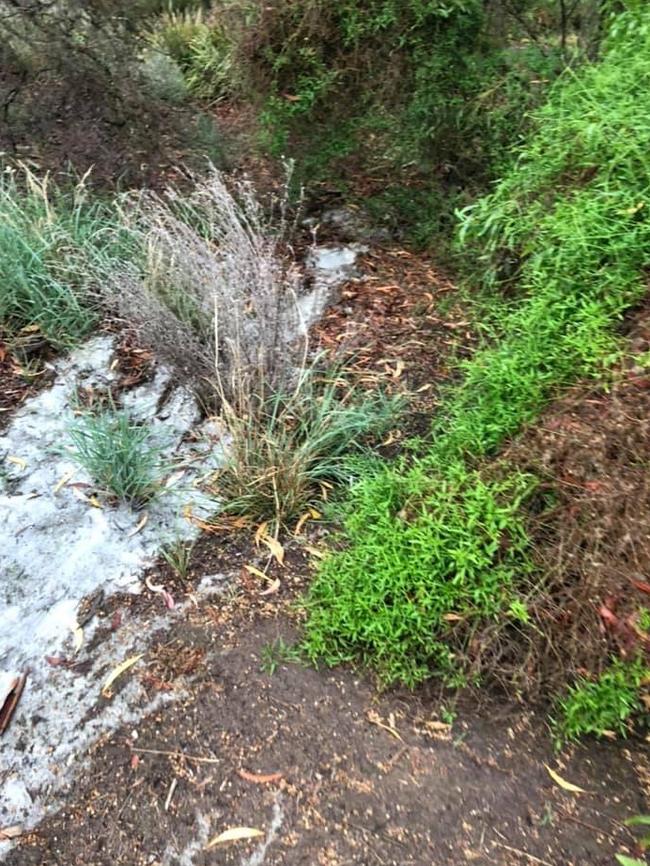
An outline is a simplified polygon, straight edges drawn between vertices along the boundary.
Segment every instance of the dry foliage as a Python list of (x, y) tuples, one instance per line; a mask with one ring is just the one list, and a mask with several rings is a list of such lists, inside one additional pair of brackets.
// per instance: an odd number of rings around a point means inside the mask
[(226, 182), (224, 175), (213, 168), (207, 178), (197, 184), (193, 193), (186, 198), (171, 190), (163, 196), (149, 193), (125, 209), (126, 218), (143, 251), (140, 269), (121, 275), (113, 290), (121, 314), (138, 325), (143, 338), (165, 359), (194, 384), (204, 379), (215, 386), (223, 403), (241, 416), (255, 409), (253, 405), (286, 384), (294, 369), (303, 365), (306, 354), (306, 336), (296, 299), (302, 277), (289, 248), (288, 190), (289, 176), (279, 196), (264, 209), (249, 180)]

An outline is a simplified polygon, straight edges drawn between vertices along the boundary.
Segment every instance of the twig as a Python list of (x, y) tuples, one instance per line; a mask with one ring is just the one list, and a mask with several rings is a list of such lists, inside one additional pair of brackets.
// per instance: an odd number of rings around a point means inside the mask
[(189, 755), (183, 752), (178, 751), (160, 750), (132, 747), (132, 751), (136, 752), (160, 755), (171, 757), (182, 758), (197, 763), (218, 764), (221, 759)]
[(494, 841), (496, 845), (504, 849), (523, 857), (527, 858), (531, 862), (538, 864), (541, 866), (553, 866), (553, 864), (532, 855), (523, 850), (512, 847), (498, 841)]
[(164, 811), (167, 812), (171, 803), (178, 781), (176, 777), (174, 777), (171, 782), (164, 806)]

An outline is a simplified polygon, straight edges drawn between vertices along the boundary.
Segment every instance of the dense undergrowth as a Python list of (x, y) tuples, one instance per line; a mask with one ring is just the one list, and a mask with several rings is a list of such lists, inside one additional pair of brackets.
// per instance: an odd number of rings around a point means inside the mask
[[(531, 574), (530, 555), (520, 505), (535, 483), (492, 459), (502, 442), (535, 417), (549, 397), (578, 376), (601, 374), (617, 353), (615, 329), (623, 313), (646, 293), (645, 269), (650, 255), (650, 224), (646, 207), (649, 186), (650, 30), (648, 16), (623, 15), (601, 61), (576, 72), (567, 72), (554, 87), (547, 104), (533, 117), (536, 129), (518, 159), (490, 195), (462, 214), (459, 244), (484, 272), (484, 282), (502, 313), (485, 348), (462, 365), (463, 381), (451, 390), (430, 441), (410, 466), (387, 465), (353, 487), (343, 510), (342, 549), (326, 560), (307, 597), (306, 650), (330, 663), (359, 659), (378, 668), (383, 681), (413, 684), (435, 672), (451, 681), (492, 677), (489, 662), (477, 664), (476, 641), (491, 619), (511, 629), (513, 614), (523, 630), (527, 623), (526, 599), (533, 580), (542, 585), (544, 576)], [(508, 287), (510, 302), (494, 293)]]
[[(435, 673), (451, 686), (494, 681), (499, 659), (481, 651), (485, 633), (506, 632), (511, 643), (548, 639), (530, 604), (546, 591), (528, 532), (530, 512), (547, 509), (550, 499), (535, 476), (498, 458), (506, 441), (535, 420), (548, 400), (580, 377), (606, 381), (620, 350), (616, 328), (625, 312), (644, 296), (650, 248), (650, 15), (641, 8), (615, 15), (597, 61), (598, 35), (572, 21), (557, 22), (557, 4), (513, 4), (499, 22), (479, 0), (422, 0), (325, 3), (267, 5), (178, 3), (137, 12), (137, 32), (145, 19), (147, 38), (137, 76), (154, 73), (162, 56), (176, 64), (190, 93), (209, 104), (232, 97), (250, 97), (259, 112), (267, 152), (298, 151), (303, 178), (345, 187), (349, 173), (376, 174), (366, 204), (377, 218), (409, 223), (410, 235), (424, 246), (456, 226), (456, 253), (468, 274), (485, 341), (473, 357), (463, 362), (427, 437), (394, 463), (359, 464), (360, 477), (337, 508), (344, 529), (309, 590), (304, 650), (313, 659), (364, 663), (377, 671), (383, 683), (415, 685)], [(288, 187), (275, 226), (246, 181), (231, 183), (216, 171), (189, 193), (125, 195), (110, 203), (89, 199), (83, 183), (66, 190), (9, 170), (0, 181), (0, 328), (10, 342), (35, 332), (56, 349), (73, 345), (88, 333), (107, 309), (124, 316), (178, 373), (212, 391), (233, 444), (230, 464), (212, 482), (228, 508), (280, 531), (315, 503), (323, 485), (349, 478), (348, 451), (382, 429), (394, 406), (359, 398), (337, 372), (308, 367), (306, 342), (297, 338), (296, 293), (301, 279), (287, 234)], [(139, 504), (155, 492), (159, 456), (147, 448), (145, 431), (120, 415), (90, 418), (72, 431), (79, 461), (119, 497)], [(558, 704), (557, 737), (572, 739), (582, 733), (624, 732), (649, 670), (641, 659), (629, 658), (596, 677), (587, 672)], [(524, 669), (506, 686), (520, 694), (541, 674)], [(102, 81), (106, 71), (93, 51), (87, 64)], [(575, 673), (559, 648), (555, 656), (564, 672)], [(65, 17), (57, 24), (60, 41), (66, 42)], [(486, 187), (492, 191), (452, 213)]]

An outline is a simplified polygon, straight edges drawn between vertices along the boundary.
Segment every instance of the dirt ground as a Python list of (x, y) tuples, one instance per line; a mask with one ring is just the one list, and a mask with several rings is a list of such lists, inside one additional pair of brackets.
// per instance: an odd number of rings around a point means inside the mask
[[(595, 866), (613, 863), (613, 852), (629, 849), (634, 839), (621, 820), (645, 809), (650, 773), (646, 743), (590, 743), (555, 756), (543, 718), (501, 705), (480, 716), (469, 706), (460, 708), (457, 720), (439, 718), (440, 702), (425, 692), (378, 694), (369, 679), (351, 670), (320, 671), (288, 660), (286, 648), (295, 638), (295, 617), (291, 603), (307, 582), (310, 568), (306, 552), (296, 544), (283, 568), (273, 565), (268, 574), (281, 580), (273, 593), (262, 595), (267, 587), (241, 567), (247, 563), (265, 564), (247, 541), (205, 536), (195, 551), (192, 578), (174, 588), (175, 599), (190, 598), (193, 585), (203, 572), (227, 574), (229, 589), (208, 603), (187, 606), (184, 617), (168, 631), (152, 635), (151, 649), (130, 675), (139, 679), (143, 703), (158, 689), (178, 698), (133, 728), (125, 727), (92, 748), (65, 797), (65, 806), (42, 823), (5, 861), (11, 866), (120, 866), (258, 864), (267, 866), (369, 864), (552, 864), (556, 866)], [(207, 846), (215, 835), (238, 826), (261, 830), (260, 838)], [(126, 601), (114, 596), (98, 613), (114, 626)], [(568, 793), (551, 779), (545, 764), (587, 791), (581, 794)], [(155, 611), (155, 601), (139, 600), (143, 630)], [(166, 565), (154, 580), (172, 581)], [(58, 669), (52, 675), (75, 676), (74, 670)], [(87, 650), (101, 654), (101, 640)]]

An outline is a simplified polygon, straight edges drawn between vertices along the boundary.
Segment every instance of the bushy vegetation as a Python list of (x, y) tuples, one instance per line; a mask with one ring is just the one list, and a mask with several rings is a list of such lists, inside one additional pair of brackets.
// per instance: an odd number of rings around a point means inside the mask
[[(440, 658), (454, 659), (453, 621), (466, 618), (464, 587), (468, 574), (464, 553), (470, 552), (470, 608), (478, 620), (505, 610), (525, 575), (526, 547), (520, 512), (522, 479), (512, 476), (513, 489), (481, 487), (476, 461), (490, 456), (511, 435), (534, 418), (549, 397), (578, 376), (600, 371), (616, 351), (615, 327), (624, 311), (645, 293), (644, 269), (650, 255), (650, 225), (645, 205), (648, 196), (650, 137), (650, 28), (630, 13), (635, 38), (614, 40), (602, 60), (578, 73), (569, 72), (555, 85), (547, 104), (535, 117), (536, 130), (518, 160), (491, 194), (462, 216), (460, 242), (467, 254), (473, 253), (490, 290), (505, 283), (517, 290), (488, 346), (463, 365), (463, 381), (449, 393), (429, 445), (410, 466), (388, 466), (358, 483), (344, 512), (344, 548), (327, 559), (309, 593), (306, 646), (313, 655), (321, 653), (328, 662), (357, 659), (377, 667), (385, 680), (412, 683), (441, 668)], [(481, 495), (478, 517), (466, 511), (467, 496)], [(487, 608), (476, 602), (476, 596), (493, 600)], [(454, 657), (463, 670), (463, 657)]]
[(640, 687), (650, 681), (650, 668), (640, 659), (630, 662), (616, 661), (596, 680), (582, 679), (576, 682), (559, 702), (557, 716), (554, 725), (556, 737), (559, 743), (569, 740), (576, 740), (586, 735), (604, 736), (614, 734), (625, 736), (628, 732), (631, 717), (641, 708)]
[(375, 440), (390, 426), (397, 408), (396, 400), (365, 396), (346, 383), (341, 371), (320, 367), (316, 361), (295, 372), (295, 380), (261, 400), (249, 398), (246, 410), (226, 404), (224, 416), (231, 442), (225, 465), (215, 480), (215, 494), (224, 501), (224, 510), (247, 515), (258, 521), (270, 521), (276, 532), (302, 516), (309, 507), (327, 499), (329, 486), (348, 480), (350, 472), (350, 459), (371, 435)]
[(516, 473), (488, 480), (460, 463), (452, 463), (444, 474), (432, 475), (424, 465), (381, 472), (355, 486), (345, 507), (345, 549), (327, 558), (308, 594), (305, 649), (310, 656), (332, 663), (359, 660), (377, 669), (384, 684), (403, 682), (411, 686), (434, 673), (442, 674), (448, 683), (460, 683), (466, 671), (465, 652), (476, 623), (495, 617), (525, 618), (525, 611), (513, 606), (518, 584), (531, 569), (526, 555), (527, 539), (518, 507), (530, 488), (530, 478)]

